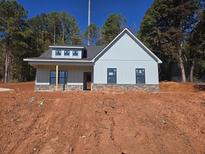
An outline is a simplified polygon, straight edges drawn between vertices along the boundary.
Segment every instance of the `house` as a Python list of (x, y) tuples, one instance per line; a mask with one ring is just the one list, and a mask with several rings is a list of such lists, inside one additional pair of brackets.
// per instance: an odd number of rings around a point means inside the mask
[(44, 53), (39, 57), (29, 58), (23, 60), (26, 61), (31, 65), (36, 68), (36, 81), (35, 79), (36, 90), (98, 90), (106, 88), (138, 89), (153, 90), (159, 89), (159, 85), (158, 64), (163, 62), (154, 54), (140, 41), (126, 28), (116, 37), (115, 39), (106, 46), (50, 46), (48, 51)]

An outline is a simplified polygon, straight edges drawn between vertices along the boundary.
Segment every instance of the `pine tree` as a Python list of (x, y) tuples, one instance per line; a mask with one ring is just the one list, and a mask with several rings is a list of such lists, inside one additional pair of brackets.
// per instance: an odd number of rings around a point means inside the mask
[(0, 32), (1, 36), (0, 43), (2, 44), (4, 48), (2, 49), (4, 60), (4, 81), (5, 83), (9, 81), (8, 80), (12, 78), (12, 70), (11, 72), (13, 65), (10, 64), (12, 64), (14, 59), (14, 54), (19, 51), (15, 49), (17, 48), (16, 47), (21, 44), (23, 44), (21, 37), (22, 38), (23, 38), (25, 34), (24, 32), (26, 25), (26, 12), (23, 7), (15, 1), (11, 0), (6, 0), (8, 1), (0, 1)]
[(86, 31), (84, 33), (84, 37), (87, 42), (89, 38), (89, 42), (92, 44), (90, 45), (95, 45), (96, 43), (97, 41), (98, 43), (99, 37), (99, 29), (96, 24), (92, 23), (89, 27), (87, 27)]
[(160, 51), (160, 55), (165, 58), (164, 63), (169, 65), (171, 57), (172, 61), (177, 63), (180, 69), (181, 73), (182, 82), (186, 82), (186, 67), (185, 69), (186, 61), (186, 48), (187, 41), (190, 36), (191, 31), (196, 23), (197, 22), (196, 15), (197, 11), (199, 7), (199, 1), (193, 0), (168, 0), (170, 1), (164, 0), (155, 0), (153, 4), (146, 14), (142, 22), (138, 35), (142, 41), (150, 47), (154, 51)]
[(123, 28), (125, 24), (125, 20), (121, 15), (115, 14), (113, 14), (108, 17), (108, 18), (105, 22), (102, 28), (101, 33), (102, 36), (101, 40), (102, 44), (107, 44), (111, 42), (121, 31)]

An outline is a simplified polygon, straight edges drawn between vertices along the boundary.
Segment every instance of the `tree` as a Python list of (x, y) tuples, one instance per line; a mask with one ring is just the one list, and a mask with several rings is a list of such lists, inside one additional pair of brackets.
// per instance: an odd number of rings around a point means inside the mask
[(49, 45), (54, 44), (59, 44), (76, 45), (80, 45), (82, 41), (81, 40), (79, 33), (79, 28), (76, 21), (74, 17), (71, 16), (65, 12), (57, 13), (59, 12), (53, 12), (46, 14), (42, 14), (38, 16), (34, 17), (28, 21), (37, 41), (38, 47), (39, 49), (44, 51), (47, 49)]
[(103, 44), (107, 44), (111, 42), (122, 30), (125, 24), (125, 20), (121, 15), (117, 14), (113, 14), (108, 17), (108, 18), (105, 22), (102, 28), (101, 34), (102, 36), (101, 41)]
[(189, 45), (188, 47), (190, 52), (189, 53), (189, 58), (192, 63), (190, 71), (190, 81), (193, 82), (193, 76), (196, 63), (200, 64), (200, 63), (204, 64), (205, 62), (204, 57), (205, 59), (205, 28), (204, 30), (205, 24), (205, 11), (203, 11), (199, 22), (193, 30), (191, 36), (189, 40)]
[(161, 57), (165, 57), (164, 62), (169, 65), (170, 61), (170, 58), (178, 64), (181, 74), (182, 82), (186, 82), (186, 70), (185, 66), (186, 62), (186, 54), (187, 50), (185, 48), (189, 38), (192, 30), (197, 21), (197, 15), (196, 13), (199, 7), (199, 2), (195, 0), (168, 0), (170, 1), (164, 0), (155, 0), (153, 4), (146, 14), (142, 22), (138, 36), (140, 39), (154, 51), (158, 53)]
[(92, 23), (89, 27), (88, 26), (85, 32), (84, 31), (84, 36), (85, 40), (89, 41), (91, 45), (95, 45), (95, 44), (99, 39), (99, 28), (95, 25), (97, 24)]
[(8, 1), (0, 1), (0, 42), (4, 48), (2, 49), (4, 60), (4, 82), (6, 83), (10, 79), (11, 69), (12, 65), (11, 64), (14, 58), (14, 53), (18, 51), (14, 50), (16, 49), (17, 44), (23, 44), (21, 40), (22, 37), (24, 37), (24, 30), (26, 26), (26, 12), (23, 7), (15, 1), (11, 0), (6, 0)]

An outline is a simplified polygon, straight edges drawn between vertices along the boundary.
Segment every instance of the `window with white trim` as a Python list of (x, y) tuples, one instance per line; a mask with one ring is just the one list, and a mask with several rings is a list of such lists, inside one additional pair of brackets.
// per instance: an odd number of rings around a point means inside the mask
[(78, 56), (78, 51), (73, 51), (72, 54), (74, 56)]
[(64, 52), (64, 56), (70, 56), (70, 51), (69, 50), (65, 50)]
[(55, 52), (55, 56), (61, 56), (61, 50), (60, 49), (56, 49)]

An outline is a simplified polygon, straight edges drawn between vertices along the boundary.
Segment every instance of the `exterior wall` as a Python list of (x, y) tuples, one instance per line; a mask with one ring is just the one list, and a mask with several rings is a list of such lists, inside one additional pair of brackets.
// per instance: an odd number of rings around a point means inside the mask
[(126, 85), (132, 84), (136, 84), (136, 68), (145, 68), (145, 80), (146, 84), (155, 85), (159, 84), (158, 69), (158, 63), (144, 51), (144, 49), (139, 46), (128, 34), (126, 34), (120, 38), (110, 49), (95, 62), (94, 69), (94, 84), (107, 84), (107, 68), (117, 68), (117, 84)]
[(78, 85), (83, 86), (83, 72), (81, 71), (69, 71), (68, 74), (68, 80), (67, 85), (74, 86)]
[(50, 70), (44, 69), (40, 69), (40, 68), (36, 70), (36, 80), (35, 84), (38, 85), (49, 85), (50, 75)]
[[(64, 91), (77, 90), (83, 90), (83, 73), (86, 72), (92, 72), (92, 68), (90, 67), (84, 67), (80, 66), (80, 67), (63, 66), (59, 66), (59, 70), (66, 71), (68, 72), (68, 80), (66, 85), (58, 85), (58, 89), (59, 91), (66, 90)], [(55, 89), (55, 85), (50, 85), (50, 70), (55, 71), (54, 67), (43, 67), (39, 66), (41, 67), (37, 68), (36, 77), (36, 91), (46, 90), (50, 91), (54, 91)]]

